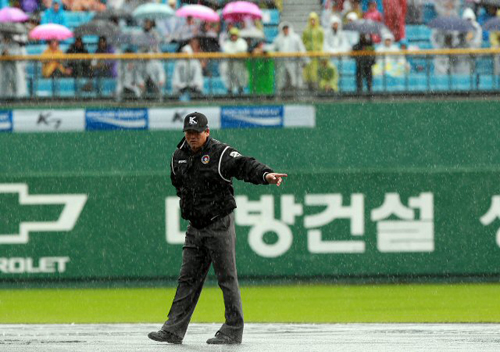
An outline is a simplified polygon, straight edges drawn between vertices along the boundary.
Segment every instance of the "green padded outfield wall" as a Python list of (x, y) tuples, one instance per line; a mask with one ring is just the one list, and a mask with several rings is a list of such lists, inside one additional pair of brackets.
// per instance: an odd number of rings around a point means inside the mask
[[(236, 213), (238, 271), (242, 278), (270, 277), (333, 278), (428, 276), (432, 277), (495, 276), (500, 275), (500, 152), (498, 134), (500, 127), (500, 103), (496, 101), (443, 101), (437, 102), (345, 103), (316, 105), (316, 128), (213, 130), (213, 136), (289, 175), (282, 187), (256, 186), (235, 181), (239, 207)], [(182, 136), (180, 131), (104, 131), (73, 133), (0, 133), (0, 279), (139, 279), (176, 278), (180, 266), (184, 220), (180, 222), (174, 190), (170, 184), (168, 168), (171, 153)]]

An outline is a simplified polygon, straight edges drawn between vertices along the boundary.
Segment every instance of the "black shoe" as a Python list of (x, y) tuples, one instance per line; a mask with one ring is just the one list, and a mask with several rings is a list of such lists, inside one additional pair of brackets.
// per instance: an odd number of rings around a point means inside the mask
[(160, 330), (157, 332), (152, 332), (148, 334), (149, 338), (155, 341), (161, 342), (165, 342), (173, 344), (182, 344), (182, 339), (175, 335), (171, 333), (164, 330)]
[(219, 344), (217, 345), (224, 344), (241, 344), (241, 341), (238, 341), (228, 336), (223, 334), (219, 331), (215, 334), (215, 337), (207, 340), (207, 344)]

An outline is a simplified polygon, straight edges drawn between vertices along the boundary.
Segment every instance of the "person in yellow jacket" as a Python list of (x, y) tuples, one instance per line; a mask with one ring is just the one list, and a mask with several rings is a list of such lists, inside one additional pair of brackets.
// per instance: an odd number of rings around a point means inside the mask
[[(308, 52), (323, 52), (324, 32), (320, 25), (319, 16), (315, 12), (311, 12), (309, 16), (308, 24), (302, 35), (302, 40), (307, 51)], [(310, 62), (304, 69), (304, 79), (310, 89), (316, 89), (318, 85), (318, 76), (319, 60), (316, 58), (312, 58)]]
[[(71, 69), (65, 67), (60, 60), (55, 60), (51, 61), (43, 61), (42, 68), (42, 74), (44, 78), (60, 77), (65, 76), (69, 76), (71, 73)], [(56, 58), (58, 56), (62, 56), (63, 54), (59, 47), (59, 42), (56, 40), (51, 40), (47, 49), (43, 52), (41, 56), (52, 58)]]

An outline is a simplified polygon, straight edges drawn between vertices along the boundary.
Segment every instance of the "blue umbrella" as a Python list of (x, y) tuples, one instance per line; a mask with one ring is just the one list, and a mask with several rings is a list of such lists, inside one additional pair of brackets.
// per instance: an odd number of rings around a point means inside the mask
[(496, 17), (489, 20), (483, 25), (483, 29), (486, 31), (499, 31), (500, 29), (500, 17)]
[(435, 29), (450, 31), (467, 32), (475, 30), (470, 22), (464, 19), (458, 17), (450, 16), (440, 16), (433, 20), (428, 23), (428, 27)]
[(134, 10), (132, 14), (134, 18), (139, 19), (151, 19), (151, 20), (168, 18), (175, 15), (175, 11), (169, 6), (165, 4), (155, 3), (148, 3), (139, 6)]

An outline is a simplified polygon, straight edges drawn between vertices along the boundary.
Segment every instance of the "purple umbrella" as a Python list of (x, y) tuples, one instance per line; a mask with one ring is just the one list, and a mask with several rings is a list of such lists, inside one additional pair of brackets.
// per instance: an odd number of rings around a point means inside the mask
[(7, 7), (6, 7), (0, 10), (0, 22), (23, 22), (28, 20), (29, 16), (27, 15), (21, 10), (17, 8)]
[(44, 40), (64, 40), (73, 37), (73, 33), (67, 27), (57, 24), (52, 23), (48, 24), (44, 24), (36, 26), (29, 34), (29, 37), (33, 39)]
[(464, 19), (458, 17), (452, 16), (441, 16), (431, 21), (427, 25), (428, 27), (441, 30), (463, 32), (461, 33), (472, 31), (475, 29), (470, 22)]

